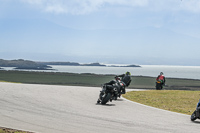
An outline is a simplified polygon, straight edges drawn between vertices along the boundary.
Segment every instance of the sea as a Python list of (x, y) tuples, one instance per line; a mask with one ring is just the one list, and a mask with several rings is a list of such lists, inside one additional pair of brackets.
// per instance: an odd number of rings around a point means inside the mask
[[(108, 65), (106, 67), (98, 66), (72, 66), (54, 65), (49, 65), (55, 70), (19, 70), (22, 71), (33, 71), (52, 72), (60, 72), (79, 73), (84, 73), (103, 74), (112, 74), (117, 75), (122, 74), (128, 71), (130, 72), (132, 76), (145, 76), (156, 77), (161, 73), (159, 72), (163, 72), (166, 78), (178, 78), (195, 79), (199, 79), (200, 81), (200, 66), (180, 66), (160, 65), (139, 65), (142, 67), (112, 67)], [(1, 67), (5, 70), (14, 70), (14, 68), (10, 67)]]

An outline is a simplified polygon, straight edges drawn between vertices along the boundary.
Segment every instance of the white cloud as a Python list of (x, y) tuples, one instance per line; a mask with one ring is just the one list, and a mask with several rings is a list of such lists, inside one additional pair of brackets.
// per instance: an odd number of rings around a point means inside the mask
[(162, 10), (175, 11), (179, 11), (184, 10), (192, 12), (200, 12), (200, 1), (198, 0), (20, 0), (23, 2), (37, 6), (42, 10), (47, 12), (56, 13), (74, 14), (78, 15), (79, 14), (85, 14), (94, 12), (104, 8), (106, 6), (117, 6), (132, 7), (133, 10), (134, 8), (135, 7), (141, 7), (141, 8), (145, 7), (145, 10)]
[(38, 6), (43, 10), (47, 12), (60, 13), (80, 14), (85, 14), (90, 13), (94, 11), (96, 11), (106, 5), (110, 5), (113, 6), (117, 5), (126, 6), (142, 6), (147, 5), (148, 1), (149, 0), (21, 0), (21, 1), (26, 3), (31, 4)]
[(20, 1), (32, 4), (42, 4), (43, 2), (43, 0), (22, 0)]
[(195, 12), (200, 12), (200, 0), (181, 0), (183, 1), (181, 5), (181, 9), (190, 11)]
[(165, 10), (172, 11), (186, 11), (196, 13), (200, 13), (200, 0), (165, 0), (159, 1), (153, 0), (149, 0), (149, 4), (155, 5), (151, 7), (153, 7), (153, 9)]

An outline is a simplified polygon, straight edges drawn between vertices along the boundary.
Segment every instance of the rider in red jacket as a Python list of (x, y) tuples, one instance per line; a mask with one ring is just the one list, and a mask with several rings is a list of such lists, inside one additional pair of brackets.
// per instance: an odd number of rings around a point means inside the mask
[(161, 81), (162, 84), (165, 84), (165, 77), (163, 73), (164, 72), (160, 72), (160, 76), (159, 74), (158, 77), (156, 79), (157, 81)]

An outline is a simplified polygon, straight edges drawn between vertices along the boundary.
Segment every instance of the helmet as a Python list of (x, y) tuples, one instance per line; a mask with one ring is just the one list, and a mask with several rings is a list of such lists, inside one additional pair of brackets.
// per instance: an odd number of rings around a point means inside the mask
[(126, 74), (127, 75), (131, 75), (131, 73), (127, 71)]
[(161, 72), (160, 71), (160, 75), (163, 75), (165, 73)]

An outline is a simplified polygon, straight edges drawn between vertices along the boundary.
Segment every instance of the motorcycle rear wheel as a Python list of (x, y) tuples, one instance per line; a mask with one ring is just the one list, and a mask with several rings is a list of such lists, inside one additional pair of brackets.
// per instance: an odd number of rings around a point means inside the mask
[(162, 85), (158, 83), (156, 83), (156, 90), (161, 90), (162, 89)]

